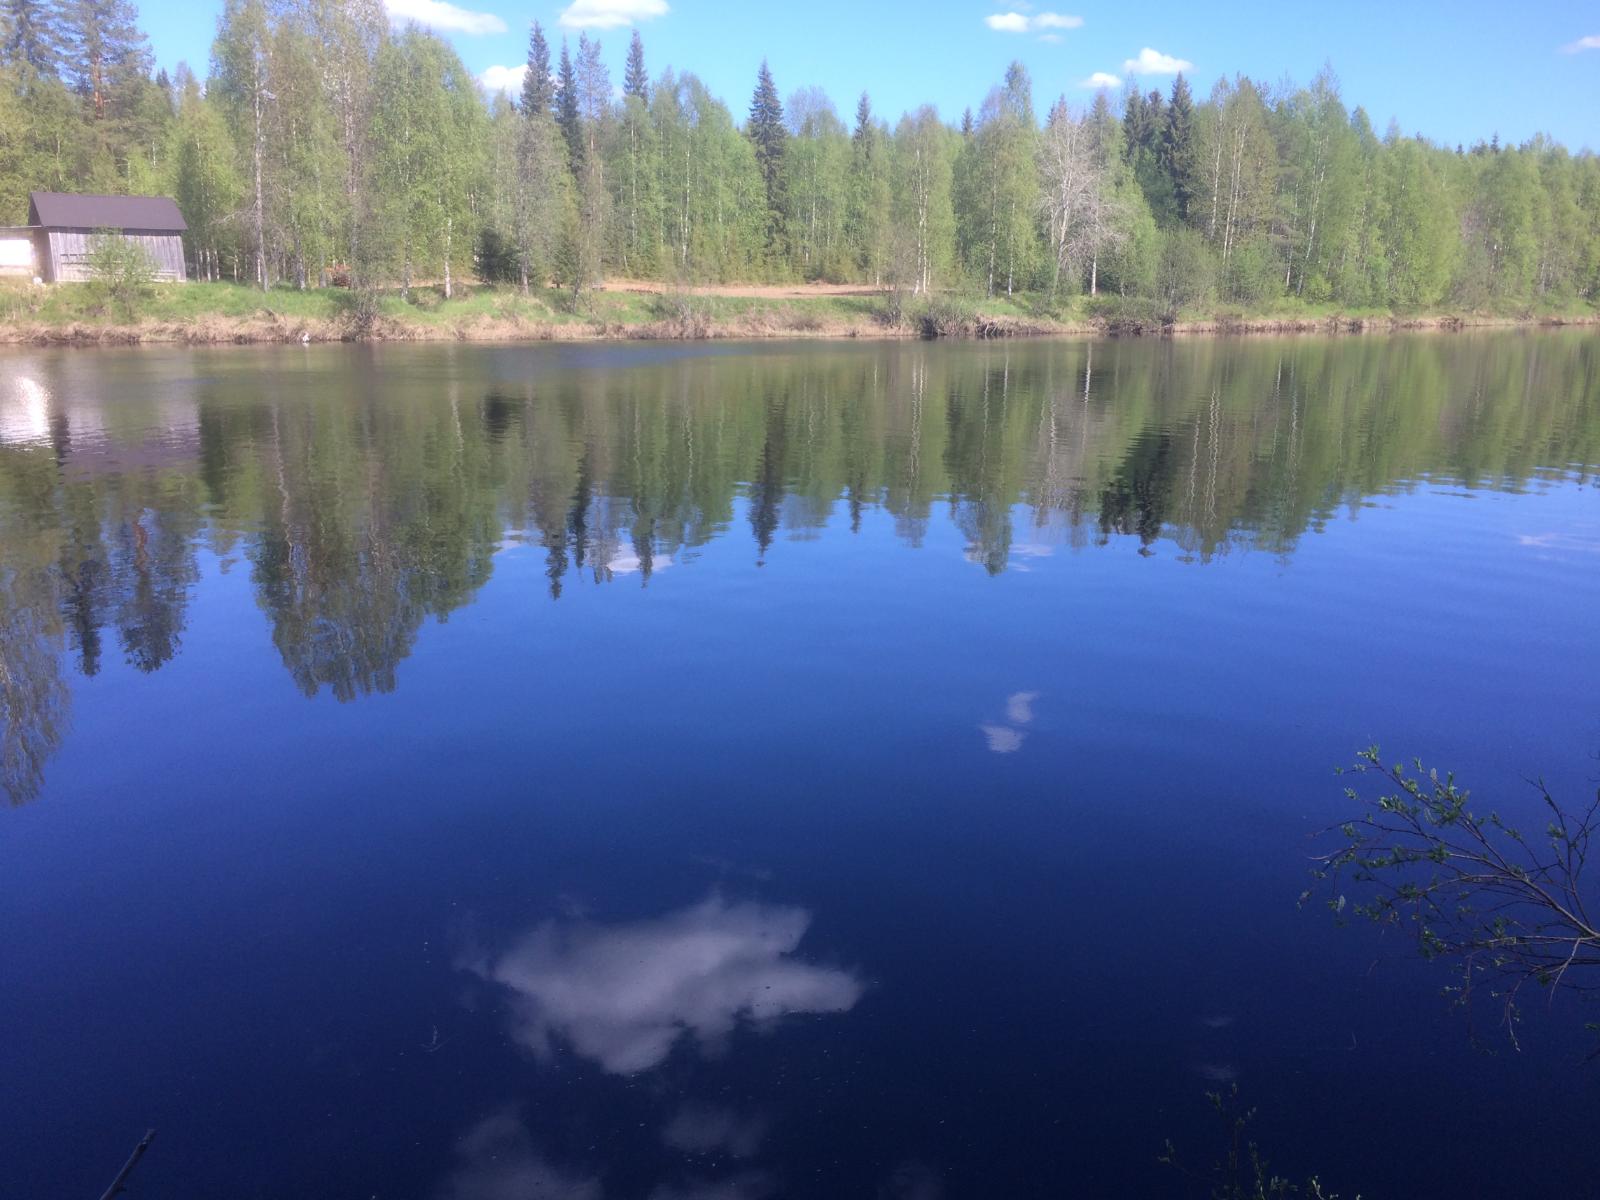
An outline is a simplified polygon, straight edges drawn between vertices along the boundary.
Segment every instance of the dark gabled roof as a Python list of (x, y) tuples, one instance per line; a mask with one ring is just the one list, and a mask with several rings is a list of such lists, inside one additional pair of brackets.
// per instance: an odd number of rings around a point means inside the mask
[(95, 195), (45, 192), (33, 192), (30, 196), (30, 222), (35, 225), (54, 228), (118, 229), (165, 233), (180, 233), (186, 231), (187, 225), (176, 203), (168, 197)]

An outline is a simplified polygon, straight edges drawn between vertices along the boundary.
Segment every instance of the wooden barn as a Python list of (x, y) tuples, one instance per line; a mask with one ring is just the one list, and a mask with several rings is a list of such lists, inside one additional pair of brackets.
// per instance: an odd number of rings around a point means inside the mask
[(29, 220), (35, 231), (35, 251), (39, 276), (47, 283), (89, 280), (88, 258), (93, 236), (101, 231), (117, 234), (142, 246), (155, 266), (158, 280), (184, 282), (186, 274), (182, 235), (188, 227), (177, 205), (171, 198), (151, 196), (123, 196), (36, 192), (30, 195)]

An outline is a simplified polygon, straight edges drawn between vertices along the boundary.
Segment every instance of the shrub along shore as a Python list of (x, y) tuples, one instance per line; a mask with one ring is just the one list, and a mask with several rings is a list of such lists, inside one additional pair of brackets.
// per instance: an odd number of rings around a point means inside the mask
[(797, 338), (998, 338), (1062, 335), (1107, 336), (1278, 333), (1333, 334), (1403, 330), (1600, 323), (1600, 310), (1588, 305), (1499, 311), (1402, 313), (1292, 304), (1257, 309), (1229, 308), (1161, 313), (1152, 306), (1115, 297), (1079, 298), (1052, 305), (1037, 297), (902, 296), (880, 291), (752, 287), (746, 295), (725, 286), (705, 291), (663, 290), (618, 286), (592, 293), (582, 314), (572, 313), (563, 295), (550, 291), (458, 286), (450, 300), (431, 287), (366, 296), (344, 289), (256, 289), (228, 283), (157, 286), (132, 302), (119, 301), (94, 286), (0, 289), (0, 345), (250, 344), (349, 341), (458, 341), (471, 342)]

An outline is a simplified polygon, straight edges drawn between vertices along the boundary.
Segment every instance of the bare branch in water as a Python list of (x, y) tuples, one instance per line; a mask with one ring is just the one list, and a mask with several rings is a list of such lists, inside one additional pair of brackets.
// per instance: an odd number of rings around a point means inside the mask
[[(1568, 812), (1551, 795), (1542, 780), (1531, 781), (1550, 817), (1541, 837), (1529, 838), (1492, 811), (1477, 809), (1452, 775), (1424, 769), (1422, 762), (1385, 766), (1376, 745), (1361, 752), (1355, 765), (1340, 773), (1378, 776), (1382, 781), (1376, 789), (1346, 787), (1346, 796), (1361, 809), (1355, 817), (1322, 833), (1343, 839), (1339, 849), (1317, 856), (1313, 875), (1328, 892), (1328, 906), (1341, 918), (1349, 912), (1381, 924), (1408, 928), (1425, 958), (1450, 960), (1460, 972), (1460, 983), (1451, 989), (1460, 1005), (1470, 1008), (1477, 987), (1485, 987), (1494, 998), (1513, 1046), (1523, 989), (1530, 983), (1592, 994), (1600, 988), (1600, 924), (1591, 914), (1594, 898), (1583, 874), (1600, 810), (1600, 793), (1582, 812)], [(1349, 881), (1360, 894), (1348, 898), (1341, 887)], [(1303, 904), (1317, 888), (1302, 893)]]
[(124, 1191), (129, 1178), (155, 1137), (156, 1130), (150, 1129), (136, 1146), (108, 1189), (103, 1194), (100, 1200), (112, 1200)]

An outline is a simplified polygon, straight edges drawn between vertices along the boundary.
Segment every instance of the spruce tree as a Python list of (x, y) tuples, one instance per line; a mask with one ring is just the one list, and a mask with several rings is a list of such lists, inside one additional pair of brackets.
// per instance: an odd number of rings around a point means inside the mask
[(645, 65), (643, 44), (639, 33), (636, 28), (632, 34), (625, 71), (624, 86), (624, 94), (636, 97), (643, 102), (648, 103), (648, 78)]
[(1180, 72), (1174, 81), (1160, 144), (1160, 163), (1171, 184), (1177, 219), (1186, 222), (1190, 219), (1191, 203), (1195, 191), (1197, 168), (1197, 149), (1195, 143), (1192, 94), (1187, 79)]
[(535, 114), (554, 115), (554, 88), (551, 78), (551, 62), (549, 48), (540, 24), (535, 20), (531, 30), (527, 60), (527, 69), (523, 79), (521, 102), (521, 111), (526, 117)]
[(570, 165), (576, 177), (582, 162), (583, 146), (576, 75), (566, 40), (563, 39), (555, 90), (555, 103), (557, 123), (567, 144)]
[(776, 249), (785, 197), (783, 167), (787, 138), (782, 105), (767, 63), (764, 59), (758, 74), (758, 81), (751, 103), (747, 133), (753, 143), (765, 187), (767, 206), (767, 241), (769, 249)]
[(1131, 89), (1125, 97), (1123, 120), (1123, 153), (1130, 165), (1134, 163), (1140, 147), (1144, 145), (1147, 134), (1147, 120), (1143, 96), (1137, 89)]
[(1162, 131), (1165, 125), (1166, 117), (1164, 98), (1159, 90), (1152, 90), (1147, 94), (1144, 105), (1145, 117), (1144, 135), (1140, 148), (1152, 154), (1156, 151)]
[(56, 76), (61, 68), (65, 38), (64, 23), (58, 5), (49, 0), (3, 0), (0, 6), (0, 64), (13, 67), (23, 67), (42, 76)]

